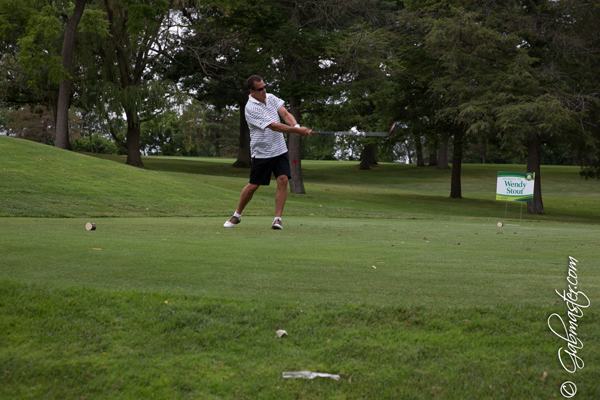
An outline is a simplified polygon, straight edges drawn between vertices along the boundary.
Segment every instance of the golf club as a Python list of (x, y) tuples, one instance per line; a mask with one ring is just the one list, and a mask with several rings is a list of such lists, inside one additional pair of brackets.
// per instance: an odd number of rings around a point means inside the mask
[(398, 125), (395, 121), (394, 123), (388, 132), (366, 132), (344, 131), (313, 131), (314, 134), (335, 134), (355, 136), (374, 136), (385, 137), (390, 136), (398, 127)]

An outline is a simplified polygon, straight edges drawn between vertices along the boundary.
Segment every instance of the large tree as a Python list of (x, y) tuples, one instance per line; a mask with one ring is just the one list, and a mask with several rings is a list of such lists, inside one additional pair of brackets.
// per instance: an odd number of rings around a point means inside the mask
[[(60, 39), (63, 28), (61, 23), (59, 7), (31, 0), (0, 1), (0, 52), (2, 56), (0, 60), (0, 94), (5, 107), (19, 109), (25, 106), (34, 108), (39, 105), (44, 107), (56, 116), (56, 105), (58, 89), (58, 82), (61, 76), (60, 55)], [(54, 125), (48, 128), (54, 131)]]
[[(281, 1), (279, 5), (279, 18), (282, 22), (277, 35), (287, 40), (270, 40), (268, 46), (278, 56), (278, 71), (279, 89), (283, 98), (289, 101), (290, 111), (299, 122), (303, 113), (323, 113), (320, 107), (342, 93), (339, 88), (347, 85), (357, 78), (357, 73), (351, 69), (362, 63), (353, 55), (373, 43), (369, 41), (369, 33), (388, 22), (389, 11), (394, 6), (382, 1), (375, 1), (305, 0), (301, 1)], [(291, 193), (305, 193), (301, 168), (301, 150), (303, 138), (291, 134), (289, 141), (290, 164), (293, 178), (290, 182)], [(367, 60), (363, 65), (375, 62), (377, 60)]]
[[(194, 6), (186, 9), (185, 14), (192, 27), (183, 43), (182, 52), (172, 59), (169, 72), (176, 78), (199, 100), (213, 102), (219, 109), (235, 103), (240, 110), (240, 151), (235, 166), (249, 166), (249, 133), (243, 112), (248, 96), (245, 84), (247, 77), (253, 74), (261, 75), (269, 87), (269, 91), (278, 95), (287, 102), (290, 111), (300, 123), (304, 113), (322, 113), (323, 102), (332, 96), (334, 83), (340, 80), (340, 64), (336, 62), (341, 54), (334, 52), (345, 28), (376, 13), (373, 1), (367, 2), (330, 0), (308, 1), (269, 1), (251, 2), (230, 0), (221, 2), (190, 3)], [(290, 188), (293, 193), (304, 193), (301, 166), (301, 152), (302, 138), (295, 135), (288, 135), (288, 144), (292, 174)]]
[[(26, 104), (30, 108), (40, 104), (50, 110), (53, 116), (51, 129), (56, 141), (52, 140), (58, 147), (69, 148), (69, 138), (71, 91), (76, 90), (78, 99), (87, 88), (82, 84), (81, 51), (78, 41), (87, 36), (102, 36), (106, 29), (101, 13), (94, 7), (85, 8), (86, 1), (80, 0), (37, 1), (31, 0), (9, 1), (0, 1), (0, 33), (3, 56), (1, 60), (3, 74), (0, 78), (0, 91), (7, 107), (19, 108)], [(78, 35), (75, 31), (82, 31), (87, 35)], [(72, 63), (76, 67), (71, 71)]]
[(239, 149), (234, 167), (247, 168), (251, 165), (249, 128), (244, 113), (249, 93), (246, 87), (246, 80), (250, 75), (257, 74), (269, 76), (271, 56), (261, 51), (257, 38), (263, 29), (269, 30), (270, 25), (265, 23), (265, 14), (269, 13), (269, 2), (229, 1), (225, 2), (209, 1), (192, 1), (181, 12), (187, 28), (183, 33), (180, 50), (165, 57), (165, 76), (179, 83), (184, 90), (200, 102), (212, 104), (218, 111), (233, 107), (239, 109)]
[[(593, 177), (600, 179), (600, 74), (597, 67), (600, 62), (600, 3), (595, 1), (579, 0), (565, 0), (560, 2), (562, 8), (561, 31), (557, 42), (563, 62), (567, 63), (570, 91), (567, 95), (569, 103), (574, 107), (579, 107), (584, 114), (573, 131), (571, 146), (573, 150), (574, 165), (582, 165), (581, 175), (587, 179)], [(582, 129), (584, 134), (579, 134)]]
[(67, 21), (65, 26), (61, 54), (61, 64), (65, 74), (60, 80), (58, 92), (56, 120), (56, 139), (55, 146), (64, 149), (70, 149), (68, 125), (68, 114), (70, 106), (72, 78), (71, 75), (72, 71), (71, 67), (72, 63), (77, 27), (84, 11), (86, 0), (76, 0), (72, 14), (67, 17)]
[(429, 166), (437, 165), (437, 153), (440, 146), (440, 127), (444, 125), (436, 121), (436, 102), (431, 98), (430, 85), (432, 78), (439, 74), (440, 67), (439, 63), (425, 48), (425, 39), (428, 32), (428, 26), (413, 9), (404, 8), (399, 11), (397, 19), (393, 29), (394, 40), (390, 42), (394, 55), (399, 61), (401, 68), (395, 68), (388, 78), (390, 82), (386, 93), (387, 101), (381, 103), (380, 113), (391, 117), (405, 128), (399, 132), (398, 139), (404, 140), (404, 136), (408, 134), (414, 144), (417, 157), (417, 166), (424, 166), (424, 150), (430, 152)]
[(435, 14), (427, 13), (433, 8), (418, 9), (430, 29), (424, 45), (443, 67), (442, 73), (431, 80), (431, 91), (439, 102), (438, 117), (454, 125), (454, 149), (451, 197), (460, 197), (460, 163), (461, 145), (465, 139), (485, 135), (499, 135), (506, 146), (514, 147), (528, 156), (528, 171), (537, 173), (534, 199), (528, 206), (528, 213), (544, 213), (541, 190), (540, 155), (542, 142), (554, 137), (566, 137), (578, 111), (569, 105), (565, 91), (568, 82), (563, 77), (567, 70), (555, 61), (558, 55), (554, 40), (560, 30), (560, 7), (556, 2), (540, 1), (523, 2), (515, 0), (500, 4), (483, 1), (467, 1), (456, 3), (438, 0)]
[(177, 35), (171, 30), (178, 22), (178, 15), (175, 11), (177, 0), (151, 0), (142, 3), (134, 0), (98, 0), (106, 15), (110, 37), (106, 40), (99, 40), (95, 43), (94, 54), (88, 67), (92, 71), (100, 61), (100, 78), (97, 82), (102, 86), (94, 91), (100, 107), (112, 105), (106, 113), (108, 118), (118, 118), (124, 114), (127, 122), (126, 138), (124, 144), (127, 150), (127, 164), (143, 168), (140, 150), (140, 132), (141, 124), (169, 106), (169, 94), (172, 89), (153, 72), (162, 55), (178, 46)]

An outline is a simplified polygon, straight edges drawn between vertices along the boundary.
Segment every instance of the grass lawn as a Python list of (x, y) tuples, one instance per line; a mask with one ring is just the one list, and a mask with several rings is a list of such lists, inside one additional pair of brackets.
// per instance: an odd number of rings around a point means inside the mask
[[(238, 227), (223, 229), (249, 173), (229, 166), (233, 160), (155, 157), (145, 158), (146, 170), (127, 167), (118, 156), (111, 160), (71, 153), (22, 140), (0, 137), (0, 399), (118, 398), (243, 399), (349, 399), (560, 399), (560, 385), (569, 379), (578, 386), (577, 399), (600, 399), (600, 320), (597, 305), (600, 298), (600, 234), (600, 183), (580, 179), (576, 167), (542, 167), (542, 186), (547, 216), (525, 216), (521, 226), (496, 227), (496, 222), (504, 219), (504, 205), (494, 200), (496, 171), (523, 170), (523, 166), (464, 165), (462, 201), (448, 199), (449, 171), (383, 163), (370, 171), (358, 171), (357, 163), (303, 161), (306, 195), (289, 195), (282, 231), (271, 231), (274, 185), (259, 190)], [(567, 322), (567, 306), (553, 290), (567, 290), (568, 256), (577, 258), (578, 287), (592, 302), (578, 321), (577, 334), (584, 346), (578, 353), (586, 364), (573, 375), (562, 369), (556, 352), (567, 344), (548, 329), (547, 318), (556, 312)], [(339, 374), (342, 379), (282, 379), (281, 372), (301, 370)], [(85, 231), (88, 220), (97, 223), (97, 231)], [(277, 340), (275, 330), (285, 329), (289, 334)]]

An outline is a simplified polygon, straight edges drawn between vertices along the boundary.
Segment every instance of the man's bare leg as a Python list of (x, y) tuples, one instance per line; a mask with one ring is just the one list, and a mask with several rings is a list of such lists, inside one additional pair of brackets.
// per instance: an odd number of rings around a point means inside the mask
[(276, 207), (275, 208), (275, 217), (281, 217), (283, 211), (287, 196), (288, 178), (286, 175), (281, 175), (277, 177), (277, 188), (275, 198)]
[(237, 207), (236, 212), (241, 215), (244, 209), (253, 197), (253, 195), (258, 189), (260, 185), (259, 185), (248, 183), (244, 188), (241, 193), (239, 202)]
[(236, 211), (233, 216), (226, 221), (223, 226), (226, 228), (232, 228), (241, 222), (241, 215), (244, 209), (249, 202), (252, 198), (254, 193), (259, 187), (259, 185), (248, 183), (244, 188), (241, 193), (239, 202)]

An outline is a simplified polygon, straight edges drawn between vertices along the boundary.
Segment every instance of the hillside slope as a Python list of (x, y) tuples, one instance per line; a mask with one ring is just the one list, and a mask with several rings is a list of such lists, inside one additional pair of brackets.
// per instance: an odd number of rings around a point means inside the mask
[[(208, 176), (151, 171), (133, 167), (24, 140), (0, 136), (0, 216), (57, 217), (140, 216), (151, 216), (226, 215), (238, 196), (233, 190), (227, 191), (210, 184), (214, 177)], [(215, 202), (215, 199), (224, 199), (228, 207), (226, 212), (223, 202)]]
[[(88, 217), (229, 216), (234, 210), (241, 190), (248, 181), (249, 169), (231, 168), (232, 159), (182, 157), (144, 157), (147, 170), (124, 165), (124, 156), (94, 156), (71, 152), (25, 140), (0, 136), (0, 216), (49, 217)], [(463, 164), (462, 185), (463, 199), (449, 199), (450, 171), (411, 165), (382, 163), (369, 171), (359, 171), (356, 162), (304, 161), (303, 172), (307, 195), (288, 194), (285, 216), (317, 216), (347, 218), (473, 219), (504, 220), (505, 203), (494, 200), (497, 170), (524, 170), (522, 165)], [(600, 182), (580, 179), (577, 167), (561, 166), (542, 166), (542, 190), (546, 215), (522, 215), (525, 220), (558, 221), (580, 223), (600, 223)], [(243, 215), (273, 216), (275, 184), (259, 189)], [(520, 204), (509, 204), (509, 219), (518, 220)]]

